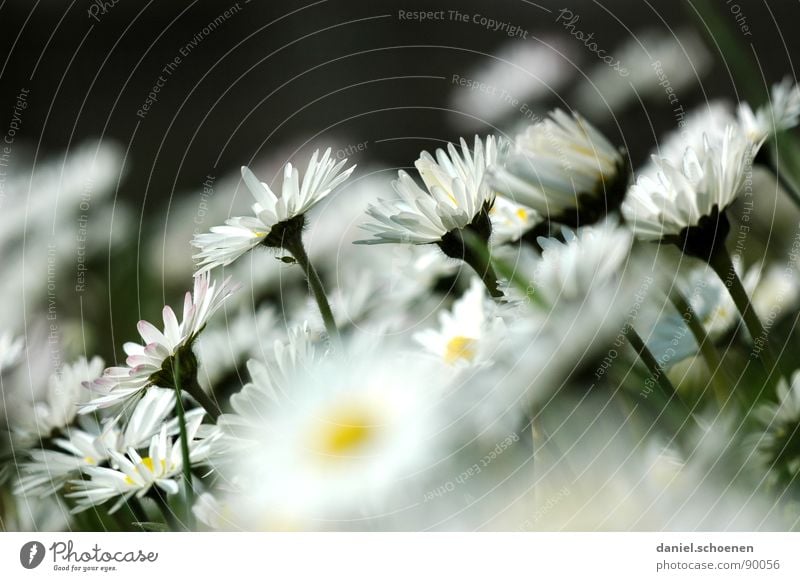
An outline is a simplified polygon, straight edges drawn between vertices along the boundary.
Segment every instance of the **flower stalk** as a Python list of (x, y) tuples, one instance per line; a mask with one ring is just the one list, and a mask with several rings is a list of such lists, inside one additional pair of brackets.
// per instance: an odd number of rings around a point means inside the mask
[(173, 379), (176, 395), (176, 408), (179, 430), (185, 497), (187, 527), (190, 531), (194, 529), (192, 508), (194, 504), (194, 491), (192, 482), (191, 463), (187, 430), (186, 428), (185, 413), (182, 400), (180, 364), (180, 354), (178, 351), (174, 356)]
[(752, 338), (754, 346), (753, 350), (759, 358), (769, 379), (774, 374), (780, 375), (779, 365), (770, 345), (767, 332), (763, 326), (738, 275), (728, 252), (722, 245), (718, 245), (709, 257), (708, 263), (727, 288)]
[(694, 309), (679, 289), (673, 288), (670, 294), (670, 299), (691, 331), (709, 370), (711, 381), (715, 394), (720, 405), (724, 405), (728, 398), (728, 380), (719, 354), (713, 342), (708, 335), (704, 326)]

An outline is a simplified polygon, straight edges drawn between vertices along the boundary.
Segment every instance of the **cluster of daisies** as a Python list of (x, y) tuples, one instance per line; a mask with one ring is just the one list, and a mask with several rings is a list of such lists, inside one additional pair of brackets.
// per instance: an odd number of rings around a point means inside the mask
[[(747, 271), (726, 245), (739, 202), (763, 195), (753, 189), (753, 167), (763, 163), (762, 146), (799, 123), (800, 89), (787, 82), (774, 86), (769, 106), (707, 107), (666, 139), (647, 165), (634, 171), (627, 153), (579, 114), (557, 110), (511, 139), (488, 136), (419, 155), (415, 175), (399, 171), (391, 197), (374, 195), (360, 226), (363, 245), (391, 245), (399, 266), (386, 257), (338, 281), (317, 268), (307, 240), (316, 227), (314, 209), (334, 192), (346, 202), (346, 183), (355, 170), (330, 152), (314, 153), (303, 172), (287, 163), (278, 189), (262, 182), (245, 166), (241, 178), (253, 199), (252, 215), (232, 218), (193, 238), (197, 268), (180, 317), (164, 306), (161, 325), (139, 322), (140, 343), (124, 343), (125, 363), (105, 369), (99, 358), (78, 360), (52, 377), (47, 392), (10, 429), (15, 494), (27, 500), (53, 498), (78, 518), (86, 512), (128, 516), (140, 526), (231, 530), (541, 528), (587, 526), (586, 507), (597, 494), (613, 509), (616, 472), (588, 491), (568, 462), (574, 446), (547, 427), (559, 396), (583, 401), (610, 386), (641, 408), (639, 421), (658, 426), (663, 442), (656, 454), (633, 447), (644, 481), (659, 491), (647, 508), (673, 493), (688, 507), (703, 505), (705, 481), (709, 441), (727, 428), (708, 422), (720, 413), (743, 414), (759, 471), (770, 475), (769, 486), (792, 486), (800, 471), (800, 372), (787, 369), (769, 335), (772, 324), (797, 303), (797, 265), (776, 272), (764, 263)], [(261, 247), (271, 250), (253, 261), (278, 259), (304, 276), (310, 299), (282, 305), (282, 318), (267, 309), (251, 320), (235, 316), (232, 301), (240, 285), (222, 272)], [(739, 403), (738, 382), (724, 360), (733, 343), (748, 351), (748, 372), (766, 396), (753, 413)], [(233, 345), (247, 355), (246, 377), (232, 390), (214, 361)], [(0, 337), (0, 378), (17, 364), (23, 346), (11, 336)], [(700, 366), (702, 393), (686, 394), (676, 379), (689, 373)], [(586, 429), (595, 445), (605, 438)]]

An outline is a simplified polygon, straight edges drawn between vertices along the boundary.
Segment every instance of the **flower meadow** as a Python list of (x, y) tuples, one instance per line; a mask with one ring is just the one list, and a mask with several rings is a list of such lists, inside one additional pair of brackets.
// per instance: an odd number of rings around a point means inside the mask
[[(418, 155), (399, 168), (356, 162), (359, 147), (330, 146), (321, 138), (291, 153), (265, 142), (260, 161), (243, 155), (237, 172), (210, 180), (201, 202), (170, 198), (172, 226), (154, 227), (113, 192), (131, 171), (123, 148), (107, 138), (89, 142), (47, 159), (3, 165), (0, 298), (0, 529), (12, 531), (325, 531), (798, 530), (800, 526), (800, 363), (796, 360), (800, 270), (799, 86), (790, 74), (767, 84), (762, 96), (712, 99), (690, 110), (651, 152), (632, 152), (622, 135), (610, 131), (585, 93), (565, 105), (503, 124), (503, 102), (475, 101), (486, 124), (465, 128), (457, 138), (414, 141)], [(626, 64), (625, 84), (646, 84), (628, 46), (616, 49), (613, 62)], [(551, 70), (545, 54), (508, 49), (505, 57)], [(600, 60), (592, 73), (597, 86), (613, 88), (615, 71)], [(702, 70), (710, 58), (693, 32), (682, 31)], [(658, 78), (684, 83), (664, 55)], [(576, 39), (574, 13), (553, 28)], [(123, 317), (104, 310), (103, 299), (122, 300)], [(454, 106), (469, 108), (475, 94), (460, 92)]]

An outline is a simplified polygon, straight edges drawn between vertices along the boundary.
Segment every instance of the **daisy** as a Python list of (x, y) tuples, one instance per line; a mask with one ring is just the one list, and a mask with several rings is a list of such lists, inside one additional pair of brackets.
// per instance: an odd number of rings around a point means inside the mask
[[(120, 508), (132, 495), (141, 498), (155, 486), (168, 494), (175, 494), (179, 491), (178, 479), (182, 476), (183, 462), (179, 440), (169, 438), (166, 424), (152, 437), (147, 456), (141, 456), (132, 446), (123, 454), (112, 449), (109, 453), (112, 464), (117, 468), (109, 467), (89, 466), (82, 469), (86, 479), (68, 481), (72, 491), (64, 495), (67, 499), (75, 499), (76, 505), (71, 512), (76, 513), (98, 506), (114, 498), (118, 499), (108, 511), (110, 515)], [(187, 419), (187, 436), (189, 443), (189, 457), (193, 465), (202, 463), (207, 459), (214, 437), (198, 439), (202, 418), (199, 414)]]
[(769, 102), (755, 111), (746, 103), (741, 103), (738, 108), (737, 115), (739, 123), (746, 135), (754, 142), (760, 142), (780, 132), (796, 127), (800, 119), (800, 87), (787, 77), (781, 83), (773, 85)]
[(254, 216), (229, 218), (224, 226), (212, 227), (210, 233), (197, 234), (191, 243), (201, 251), (195, 255), (199, 267), (197, 275), (217, 267), (230, 264), (247, 252), (260, 245), (276, 248), (284, 248), (297, 237), (305, 224), (305, 213), (347, 179), (356, 167), (342, 171), (347, 159), (337, 162), (331, 158), (331, 149), (327, 148), (320, 159), (318, 150), (312, 155), (301, 183), (298, 170), (289, 163), (285, 166), (281, 192), (276, 194), (267, 184), (262, 182), (246, 167), (241, 167), (242, 177), (249, 191), (256, 201), (252, 206)]
[(656, 177), (642, 176), (630, 190), (622, 208), (623, 213), (635, 234), (641, 239), (675, 244), (686, 255), (702, 259), (708, 263), (728, 289), (754, 340), (759, 343), (758, 354), (768, 375), (778, 370), (777, 362), (767, 341), (767, 333), (753, 307), (725, 246), (725, 240), (731, 228), (725, 211), (745, 189), (752, 162), (764, 140), (755, 143), (736, 126), (729, 125), (719, 143), (714, 143), (706, 136), (703, 150), (698, 152), (690, 148), (684, 154), (682, 167), (678, 168), (670, 161), (663, 159), (653, 160), (659, 170)]
[(87, 401), (87, 393), (82, 384), (95, 378), (103, 371), (104, 361), (99, 357), (94, 357), (88, 362), (84, 356), (73, 363), (64, 365), (50, 376), (45, 393), (31, 402), (29, 412), (21, 414), (16, 429), (23, 435), (23, 439), (36, 440), (47, 437), (72, 423), (78, 411), (78, 406)]
[(0, 374), (4, 373), (15, 366), (20, 359), (23, 352), (24, 342), (22, 338), (14, 338), (9, 332), (4, 332), (0, 337)]
[[(20, 469), (22, 475), (15, 490), (17, 494), (32, 494), (41, 496), (55, 493), (84, 467), (101, 465), (109, 461), (111, 451), (123, 452), (130, 448), (138, 449), (148, 444), (152, 437), (160, 431), (174, 407), (175, 395), (173, 390), (153, 387), (140, 399), (123, 429), (118, 422), (111, 421), (98, 432), (96, 428), (91, 430), (72, 428), (66, 431), (64, 437), (54, 438), (52, 442), (55, 449), (35, 449), (30, 452), (31, 461), (23, 464)], [(178, 431), (174, 421), (166, 425), (170, 433)], [(198, 409), (187, 412), (187, 416), (202, 415), (204, 411)]]
[(503, 326), (501, 319), (493, 315), (493, 303), (489, 301), (483, 286), (478, 280), (473, 278), (470, 288), (455, 302), (451, 311), (444, 311), (439, 314), (439, 329), (428, 329), (414, 334), (414, 340), (426, 349), (431, 354), (446, 365), (456, 367), (482, 364), (491, 358), (493, 349), (497, 346)]
[(602, 134), (577, 113), (568, 114), (561, 110), (554, 110), (548, 118), (533, 125), (517, 137), (503, 165), (494, 165), (489, 171), (489, 181), (493, 189), (530, 208), (553, 221), (573, 226), (596, 221), (618, 206), (623, 197), (628, 178), (626, 164), (621, 151), (613, 146)]
[(542, 250), (541, 258), (537, 265), (533, 280), (538, 294), (547, 305), (556, 305), (560, 302), (569, 302), (581, 305), (591, 294), (606, 288), (618, 280), (631, 251), (632, 235), (630, 231), (620, 226), (614, 220), (610, 219), (600, 225), (584, 227), (575, 231), (566, 228), (562, 228), (563, 242), (554, 238), (539, 238), (539, 243)]
[(205, 406), (210, 405), (212, 412), (216, 407), (196, 384), (197, 361), (192, 349), (193, 344), (211, 316), (219, 309), (227, 298), (238, 289), (238, 285), (232, 285), (229, 278), (219, 285), (211, 281), (208, 272), (195, 277), (193, 293), (186, 292), (182, 320), (179, 324), (172, 307), (165, 306), (163, 310), (164, 332), (147, 321), (140, 321), (137, 328), (145, 345), (129, 342), (123, 346), (127, 357), (125, 366), (107, 368), (101, 377), (83, 384), (99, 395), (81, 407), (81, 413), (88, 413), (123, 403), (139, 396), (150, 386), (174, 387), (173, 366), (176, 356), (180, 356), (182, 387)]
[(256, 529), (320, 526), (327, 519), (359, 516), (371, 506), (383, 506), (394, 492), (400, 493), (413, 482), (413, 476), (441, 452), (441, 438), (433, 439), (446, 423), (442, 423), (443, 408), (436, 406), (439, 376), (418, 361), (413, 362), (395, 352), (383, 350), (346, 356), (339, 352), (324, 360), (294, 370), (279, 386), (256, 366), (252, 381), (242, 391), (243, 397), (232, 403), (237, 413), (220, 417), (221, 429), (236, 428), (230, 433), (241, 442), (232, 447), (230, 438), (223, 442), (215, 467), (231, 489), (225, 500), (241, 528)]
[(492, 223), (492, 244), (497, 245), (518, 241), (523, 235), (542, 222), (540, 215), (531, 208), (513, 201), (502, 195), (497, 195), (494, 204), (489, 213)]
[(798, 437), (800, 437), (800, 371), (795, 371), (789, 381), (782, 377), (777, 387), (777, 402), (763, 405), (755, 412), (755, 416), (763, 426), (764, 432), (758, 436), (757, 444), (764, 463), (770, 467), (772, 480), (789, 484), (795, 482), (800, 472), (800, 452), (798, 448)]
[[(503, 142), (498, 144), (493, 136), (486, 137), (485, 142), (476, 136), (472, 153), (468, 148), (465, 140), (461, 139), (461, 152), (452, 144), (448, 144), (448, 151), (436, 150), (436, 158), (423, 151), (415, 165), (428, 191), (424, 191), (405, 171), (398, 172), (398, 179), (392, 183), (399, 199), (383, 200), (368, 206), (367, 213), (374, 221), (365, 224), (361, 227), (375, 237), (357, 242), (363, 244), (401, 243), (420, 245), (435, 244), (449, 257), (464, 260), (484, 278), (494, 278), (486, 259), (473, 249), (468, 239), (471, 235), (476, 243), (487, 245), (493, 230), (489, 213), (495, 201), (495, 195), (484, 179), (487, 169), (498, 160), (498, 148), (504, 148)], [(493, 295), (497, 296), (496, 282), (485, 281)]]
[(690, 255), (705, 255), (710, 251), (709, 242), (713, 242), (713, 237), (727, 235), (727, 221), (724, 217), (725, 210), (744, 191), (747, 168), (761, 144), (754, 144), (734, 126), (729, 126), (718, 145), (706, 136), (702, 150), (686, 149), (680, 167), (665, 158), (654, 158), (653, 162), (657, 168), (656, 177), (642, 175), (630, 189), (621, 210), (639, 239), (674, 242)]

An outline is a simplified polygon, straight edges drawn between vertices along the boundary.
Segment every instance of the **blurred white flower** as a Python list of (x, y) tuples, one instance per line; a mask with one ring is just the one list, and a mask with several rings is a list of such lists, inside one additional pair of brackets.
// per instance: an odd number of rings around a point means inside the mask
[(800, 449), (797, 444), (800, 436), (800, 371), (795, 371), (788, 380), (782, 377), (776, 389), (777, 401), (761, 405), (754, 414), (762, 430), (752, 435), (752, 439), (756, 444), (761, 464), (770, 470), (768, 480), (772, 483), (795, 485), (800, 471)]
[[(277, 194), (265, 183), (259, 181), (247, 167), (242, 167), (242, 178), (256, 201), (251, 207), (255, 216), (229, 218), (224, 226), (213, 226), (210, 232), (194, 236), (192, 244), (201, 251), (195, 255), (199, 267), (197, 275), (219, 266), (226, 266), (250, 250), (261, 244), (267, 244), (274, 247), (281, 247), (285, 228), (290, 228), (289, 223), (296, 219), (304, 220), (304, 214), (315, 204), (326, 196), (349, 177), (355, 167), (342, 171), (347, 159), (337, 162), (331, 158), (331, 149), (327, 148), (320, 159), (318, 150), (312, 155), (301, 183), (298, 170), (288, 162), (285, 167), (281, 193)], [(297, 227), (302, 228), (302, 223)]]
[(77, 414), (79, 405), (87, 401), (90, 393), (83, 387), (83, 383), (94, 379), (103, 371), (104, 361), (95, 355), (89, 362), (83, 356), (73, 363), (64, 365), (50, 376), (46, 390), (42, 395), (29, 402), (26, 410), (17, 408), (14, 429), (18, 434), (20, 442), (25, 441), (36, 442), (71, 424)]
[(636, 415), (608, 410), (606, 400), (588, 397), (583, 403), (563, 401), (548, 408), (543, 427), (551, 437), (542, 444), (537, 454), (541, 474), (527, 508), (518, 510), (522, 530), (623, 531), (682, 531), (693, 530), (730, 531), (776, 530), (779, 521), (772, 501), (764, 489), (746, 478), (744, 468), (755, 468), (741, 453), (740, 441), (736, 439), (736, 430), (718, 423), (699, 422), (708, 427), (691, 434), (690, 453), (683, 453), (674, 442), (661, 441), (637, 422)]
[(489, 212), (492, 223), (492, 244), (497, 245), (517, 241), (529, 230), (543, 220), (536, 211), (531, 208), (515, 202), (502, 195), (497, 195), (494, 204)]
[(279, 378), (271, 377), (269, 368), (252, 363), (253, 380), (232, 404), (237, 414), (223, 414), (218, 425), (241, 441), (231, 452), (230, 437), (219, 441), (223, 448), (215, 467), (231, 490), (220, 499), (231, 516), (231, 527), (248, 529), (297, 528), (324, 528), (328, 519), (353, 518), (370, 509), (379, 510), (404, 480), (411, 487), (415, 474), (441, 455), (441, 431), (447, 426), (439, 400), (439, 374), (431, 372), (429, 366), (386, 348), (366, 353), (339, 354), (308, 364), (293, 363), (294, 369)]
[(414, 334), (414, 340), (421, 345), (431, 354), (446, 365), (455, 367), (479, 365), (489, 362), (500, 339), (503, 327), (502, 319), (495, 315), (496, 306), (489, 298), (482, 283), (474, 277), (469, 288), (453, 305), (452, 311), (443, 310), (439, 314), (439, 328), (423, 330)]
[(455, 122), (462, 128), (471, 130), (477, 127), (492, 125), (508, 116), (530, 116), (537, 101), (555, 93), (578, 71), (570, 65), (570, 61), (575, 62), (577, 56), (568, 45), (555, 36), (535, 42), (508, 41), (495, 52), (480, 62), (479, 66), (462, 75), (452, 75), (451, 82), (454, 86), (450, 96), (450, 108), (462, 114), (453, 116)]
[(676, 109), (682, 101), (680, 92), (693, 90), (708, 71), (713, 61), (702, 40), (693, 30), (684, 29), (663, 33), (658, 30), (639, 31), (613, 50), (615, 57), (629, 73), (625, 78), (621, 78), (618, 71), (604, 63), (599, 63), (591, 69), (576, 90), (576, 107), (591, 118), (617, 113), (632, 103), (638, 103), (640, 99), (665, 100)]
[(378, 204), (368, 206), (367, 214), (375, 220), (362, 225), (364, 230), (374, 235), (372, 239), (357, 241), (364, 244), (399, 243), (420, 244), (440, 243), (449, 232), (461, 230), (483, 221), (482, 228), (486, 229), (487, 213), (494, 200), (494, 194), (485, 183), (484, 176), (487, 169), (498, 159), (498, 147), (503, 147), (502, 143), (498, 144), (493, 136), (486, 137), (485, 143), (476, 136), (471, 153), (465, 140), (461, 139), (461, 153), (452, 144), (448, 144), (448, 151), (436, 150), (436, 160), (425, 150), (415, 164), (428, 191), (422, 190), (406, 172), (400, 171), (393, 185), (400, 198), (393, 200), (379, 200)]
[(5, 331), (0, 337), (0, 374), (4, 373), (16, 365), (20, 359), (24, 346), (24, 341), (21, 337), (17, 338)]
[(504, 164), (496, 165), (489, 170), (489, 181), (493, 189), (555, 221), (575, 221), (574, 212), (582, 216), (581, 222), (586, 223), (595, 221), (615, 208), (624, 193), (628, 177), (625, 163), (620, 150), (616, 148), (596, 129), (576, 112), (569, 114), (561, 110), (554, 110), (548, 118), (533, 125), (517, 137)]
[(790, 129), (798, 125), (800, 118), (800, 87), (792, 82), (791, 78), (787, 77), (780, 83), (773, 85), (769, 102), (755, 110), (755, 113), (748, 103), (740, 103), (737, 112), (739, 122), (745, 134), (754, 142), (760, 142), (776, 133)]
[(543, 253), (536, 269), (534, 280), (537, 292), (550, 306), (557, 306), (560, 301), (582, 303), (590, 293), (600, 290), (618, 279), (630, 254), (632, 243), (632, 233), (627, 229), (619, 226), (615, 220), (610, 219), (600, 224), (581, 228), (575, 231), (563, 227), (564, 242), (551, 238), (538, 238)]
[(138, 323), (138, 330), (145, 345), (129, 342), (122, 346), (127, 354), (126, 367), (108, 367), (100, 377), (83, 385), (99, 394), (81, 407), (81, 413), (89, 413), (101, 408), (114, 406), (139, 395), (151, 385), (172, 386), (172, 362), (175, 355), (180, 352), (187, 358), (193, 357), (192, 345), (198, 334), (202, 331), (209, 319), (239, 286), (230, 283), (230, 277), (220, 284), (210, 281), (210, 275), (206, 272), (194, 278), (194, 291), (185, 295), (182, 321), (179, 325), (176, 315), (170, 306), (165, 306), (163, 310), (164, 332), (160, 331), (150, 323), (143, 320)]

